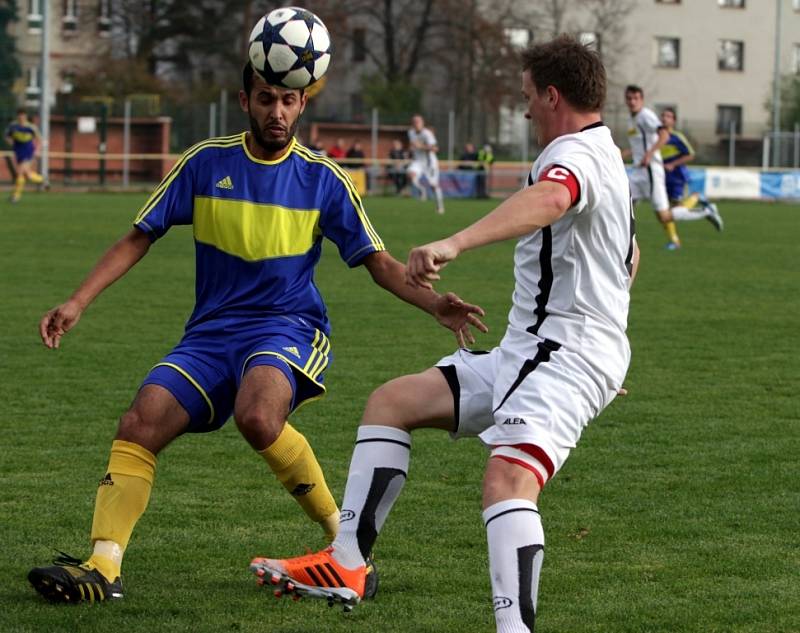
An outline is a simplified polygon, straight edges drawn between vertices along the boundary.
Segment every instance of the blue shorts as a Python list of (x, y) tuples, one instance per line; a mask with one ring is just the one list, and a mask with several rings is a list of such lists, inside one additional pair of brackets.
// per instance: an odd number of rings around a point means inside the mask
[(31, 146), (27, 147), (14, 148), (14, 152), (17, 163), (22, 163), (30, 161), (34, 158), (35, 151), (35, 147), (31, 143)]
[(672, 202), (680, 201), (684, 198), (688, 179), (683, 175), (679, 169), (677, 169), (671, 172), (666, 172), (666, 180), (665, 178), (668, 199)]
[(154, 384), (166, 388), (191, 416), (187, 432), (204, 432), (216, 430), (223, 426), (232, 413), (236, 395), (245, 373), (251, 367), (264, 365), (276, 367), (284, 373), (292, 387), (293, 395), (290, 412), (305, 402), (324, 396), (323, 373), (332, 358), (329, 339), (323, 332), (300, 319), (287, 317), (271, 317), (257, 320), (224, 321), (216, 325), (204, 324), (187, 332), (177, 346), (151, 369), (141, 385)]

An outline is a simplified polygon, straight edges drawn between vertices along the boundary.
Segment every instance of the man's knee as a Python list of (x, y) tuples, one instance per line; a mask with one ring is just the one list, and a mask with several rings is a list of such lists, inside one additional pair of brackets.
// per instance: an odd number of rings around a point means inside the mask
[(249, 407), (239, 413), (234, 420), (240, 432), (256, 450), (261, 450), (270, 446), (276, 441), (282, 430), (285, 423), (286, 415), (279, 415), (275, 412), (255, 407)]
[(145, 385), (138, 393), (132, 405), (120, 418), (115, 439), (133, 442), (156, 454), (174, 439), (187, 429), (189, 422), (189, 414), (165, 388), (155, 385)]
[(508, 459), (496, 454), (492, 454), (488, 462), (483, 484), (483, 496), (486, 506), (501, 500), (513, 498), (528, 498), (536, 500), (543, 484), (533, 469), (522, 460)]
[(407, 401), (407, 397), (404, 397), (402, 388), (396, 379), (380, 386), (371, 393), (367, 401), (365, 409), (365, 418), (369, 414), (384, 418), (386, 414), (399, 413), (403, 408), (404, 401)]
[(171, 434), (165, 433), (166, 429), (161, 426), (153, 416), (146, 416), (135, 404), (120, 417), (115, 439), (134, 443), (142, 446), (154, 454), (158, 453), (167, 443), (176, 437), (178, 433)]

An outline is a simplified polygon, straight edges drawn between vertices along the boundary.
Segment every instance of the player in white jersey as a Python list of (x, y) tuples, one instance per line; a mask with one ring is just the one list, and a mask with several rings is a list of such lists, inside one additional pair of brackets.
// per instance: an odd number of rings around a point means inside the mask
[(423, 177), (434, 192), (437, 204), (436, 213), (441, 214), (445, 212), (442, 192), (439, 182), (439, 167), (437, 155), (438, 145), (434, 133), (424, 125), (424, 120), (421, 115), (417, 114), (412, 117), (411, 127), (408, 131), (409, 146), (412, 156), (412, 160), (407, 169), (412, 185), (420, 191), (423, 200), (427, 198), (427, 190), (421, 181)]
[(660, 150), (670, 139), (670, 133), (655, 112), (644, 106), (644, 97), (642, 88), (636, 85), (628, 85), (625, 90), (625, 101), (630, 113), (630, 118), (628, 131), (629, 149), (623, 151), (623, 156), (632, 158), (633, 169), (630, 175), (631, 194), (634, 202), (644, 199), (649, 199), (668, 237), (667, 250), (678, 250), (681, 244), (674, 221), (687, 221), (701, 219), (708, 216), (714, 226), (722, 227), (722, 221), (715, 209), (707, 208), (701, 211), (694, 211), (682, 205), (676, 205), (671, 208), (667, 192), (664, 163)]
[(600, 116), (606, 93), (606, 74), (598, 55), (569, 36), (562, 37), (533, 47), (523, 54), (522, 91), (543, 152), (532, 166), (527, 186), (476, 223), (445, 239), (411, 250), (406, 276), (412, 286), (430, 288), (444, 266), (466, 250), (518, 237), (514, 260), (515, 287), (507, 330), (499, 346), (487, 353), (461, 349), (420, 374), (396, 378), (376, 390), (369, 399), (359, 429), (344, 496), (339, 534), (328, 550), (292, 559), (255, 559), (250, 566), (258, 574), (299, 595), (321, 596), (351, 606), (363, 596), (365, 561), (408, 474), (412, 430), (425, 427), (443, 429), (456, 438), (478, 436), (490, 450), (483, 491), (483, 517), (487, 532), (495, 617), (498, 633), (534, 631), (538, 586), (545, 540), (537, 505), (539, 492), (561, 467), (589, 421), (610, 404), (622, 386), (630, 355), (626, 332), (630, 288), (638, 261), (631, 201), (623, 160)]

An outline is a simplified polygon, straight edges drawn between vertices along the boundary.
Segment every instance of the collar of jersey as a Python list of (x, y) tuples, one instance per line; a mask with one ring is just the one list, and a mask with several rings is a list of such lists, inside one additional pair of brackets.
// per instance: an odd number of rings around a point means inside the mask
[(243, 132), (242, 135), (241, 140), (244, 151), (247, 157), (252, 161), (259, 164), (272, 165), (279, 164), (288, 158), (291, 154), (296, 144), (296, 137), (292, 138), (285, 154), (276, 160), (270, 161), (259, 159), (253, 156), (248, 149), (246, 142), (246, 136), (247, 132)]

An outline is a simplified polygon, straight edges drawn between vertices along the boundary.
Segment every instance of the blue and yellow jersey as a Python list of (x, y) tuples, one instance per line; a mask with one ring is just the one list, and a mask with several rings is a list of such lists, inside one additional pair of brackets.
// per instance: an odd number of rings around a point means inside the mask
[(35, 150), (35, 141), (39, 136), (39, 130), (35, 124), (28, 122), (21, 124), (17, 121), (14, 121), (7, 126), (5, 133), (5, 137), (11, 139), (13, 148), (18, 160), (28, 160), (33, 157)]
[(285, 155), (276, 161), (262, 161), (249, 154), (244, 133), (201, 142), (184, 153), (141, 209), (133, 224), (155, 241), (174, 225), (192, 225), (196, 249), (196, 303), (186, 329), (209, 321), (292, 315), (306, 319), (315, 327), (329, 334), (326, 308), (312, 276), (320, 257), (323, 236), (335, 243), (343, 260), (353, 268), (371, 253), (384, 250), (384, 244), (370, 222), (350, 178), (337, 164), (293, 141)]
[[(661, 149), (661, 154), (665, 165), (672, 163), (682, 157), (695, 154), (694, 150), (690, 143), (684, 134), (674, 129), (670, 134), (669, 140)], [(684, 181), (688, 181), (688, 170), (685, 165), (681, 165), (667, 174), (667, 178), (678, 178)]]

